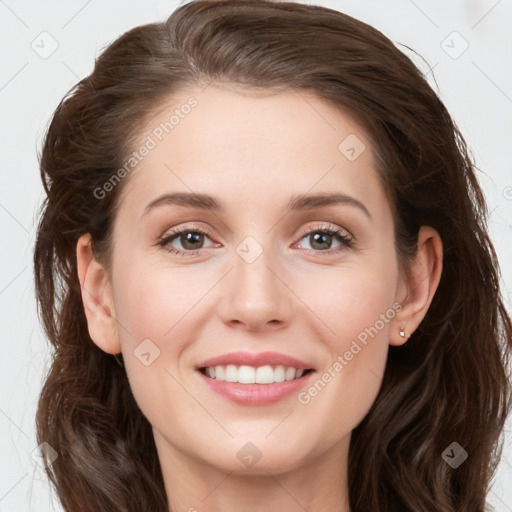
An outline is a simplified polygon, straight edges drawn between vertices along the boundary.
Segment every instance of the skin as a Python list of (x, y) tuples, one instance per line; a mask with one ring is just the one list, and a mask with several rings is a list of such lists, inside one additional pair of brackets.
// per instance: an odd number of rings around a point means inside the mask
[[(127, 178), (115, 224), (111, 272), (92, 255), (88, 233), (77, 244), (78, 271), (90, 336), (101, 349), (110, 354), (122, 353), (130, 384), (139, 406), (152, 425), (171, 511), (233, 511), (242, 509), (254, 511), (349, 511), (347, 481), (350, 434), (370, 410), (380, 388), (389, 346), (403, 344), (400, 327), (411, 335), (426, 314), (441, 275), (442, 246), (438, 233), (425, 225), (419, 231), (417, 255), (406, 274), (400, 270), (394, 244), (392, 211), (376, 169), (370, 141), (351, 117), (310, 94), (289, 92), (270, 95), (211, 85), (205, 89), (191, 88), (172, 97), (140, 131), (142, 141), (192, 95), (199, 103), (146, 157)], [(295, 394), (275, 404), (263, 406), (238, 405), (209, 390), (193, 367), (202, 360), (236, 350), (281, 352), (310, 363), (319, 378), (367, 327), (371, 326), (397, 302), (402, 307), (317, 395), (304, 405)], [(225, 206), (225, 213), (173, 205), (161, 206), (142, 216), (145, 206), (165, 191), (214, 194)], [(363, 202), (370, 215), (349, 203), (296, 212), (286, 209), (292, 195), (340, 192)], [(170, 245), (180, 250), (196, 250), (196, 257), (176, 255), (158, 244), (159, 239), (177, 226), (206, 228), (213, 234), (188, 247), (178, 236)], [(316, 246), (313, 236), (321, 226), (340, 228), (353, 237), (354, 245), (346, 247), (335, 237)], [(349, 134), (354, 134), (367, 148), (352, 162), (337, 147)], [(253, 237), (263, 252), (250, 264), (235, 250), (247, 236)], [(161, 351), (149, 366), (142, 364), (133, 351), (147, 338)], [(262, 455), (251, 468), (241, 462), (236, 453), (250, 441)]]

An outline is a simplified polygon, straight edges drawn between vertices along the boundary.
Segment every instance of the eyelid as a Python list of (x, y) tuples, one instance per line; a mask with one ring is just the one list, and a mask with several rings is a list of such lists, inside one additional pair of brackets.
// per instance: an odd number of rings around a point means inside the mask
[(304, 228), (296, 235), (302, 238), (305, 235), (309, 234), (316, 231), (330, 231), (343, 232), (347, 234), (347, 238), (353, 240), (354, 238), (352, 234), (346, 229), (339, 226), (332, 225), (323, 223), (324, 224), (318, 224)]
[[(165, 231), (163, 235), (159, 237), (158, 245), (164, 247), (170, 243), (170, 239), (177, 238), (181, 234), (185, 232), (196, 232), (205, 235), (211, 239), (213, 238), (213, 234), (208, 228), (204, 228), (197, 225), (192, 224), (190, 225), (182, 225), (172, 228), (169, 230)], [(175, 249), (175, 252), (187, 254), (192, 255), (201, 250), (204, 250), (204, 248), (195, 250), (187, 251), (183, 251), (179, 249)]]
[[(178, 226), (167, 231), (161, 236), (158, 238), (161, 240), (165, 239), (174, 234), (178, 234), (184, 231), (197, 231), (210, 237), (213, 237), (212, 231), (207, 228), (201, 227), (198, 225), (190, 224), (192, 225)], [(344, 228), (337, 226), (323, 223), (305, 227), (300, 230), (296, 236), (301, 237), (310, 233), (315, 230), (322, 231), (329, 230), (342, 231), (347, 233), (349, 239), (355, 239), (351, 232)]]
[(161, 240), (168, 238), (173, 235), (182, 233), (186, 231), (195, 232), (199, 232), (207, 235), (211, 238), (213, 236), (211, 231), (207, 228), (201, 227), (199, 225), (189, 224), (183, 225), (185, 226), (180, 225), (176, 227), (172, 228), (164, 233), (160, 238)]
[(323, 251), (311, 249), (303, 249), (304, 253), (313, 257), (338, 257), (348, 249), (354, 249), (356, 246), (356, 242), (354, 236), (346, 229), (339, 226), (322, 223), (303, 228), (297, 236), (298, 240), (292, 245), (295, 246), (298, 244), (307, 236), (316, 232), (322, 232), (327, 233), (339, 240), (341, 246)]
[[(293, 245), (301, 242), (304, 237), (315, 232), (326, 232), (341, 239), (345, 249), (352, 247), (355, 242), (353, 235), (346, 229), (339, 226), (322, 223), (302, 228), (296, 236), (297, 240)], [(211, 239), (213, 239), (212, 231), (207, 228), (192, 224), (190, 225), (181, 225), (171, 229), (159, 238), (159, 245), (164, 247), (170, 243), (170, 239), (178, 237), (181, 233), (188, 232), (196, 232), (205, 235)], [(324, 255), (338, 255), (341, 251), (338, 249), (330, 249), (323, 251), (317, 251), (310, 249), (303, 249), (308, 254), (314, 254), (315, 256)], [(172, 252), (182, 256), (192, 257), (207, 248), (202, 248), (193, 250), (185, 251), (173, 248), (167, 252)]]

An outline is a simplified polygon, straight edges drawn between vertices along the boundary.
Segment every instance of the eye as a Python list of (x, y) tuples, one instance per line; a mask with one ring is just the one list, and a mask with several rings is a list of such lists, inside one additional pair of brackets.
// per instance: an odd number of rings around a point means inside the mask
[[(322, 225), (313, 228), (301, 233), (301, 241), (305, 239), (309, 242), (312, 249), (306, 251), (318, 254), (323, 252), (328, 254), (338, 253), (344, 250), (344, 249), (352, 247), (354, 242), (352, 236), (345, 230), (341, 228), (337, 228), (330, 226)], [(339, 242), (339, 246), (334, 249), (330, 249), (334, 239)]]
[[(352, 236), (345, 229), (325, 225), (321, 225), (304, 231), (300, 233), (300, 241), (307, 239), (311, 245), (312, 249), (306, 249), (306, 252), (318, 255), (319, 253), (332, 254), (337, 254), (348, 248), (352, 247), (354, 243)], [(203, 247), (205, 238), (211, 238), (211, 233), (207, 230), (194, 226), (188, 226), (186, 227), (173, 229), (160, 239), (158, 244), (163, 247), (167, 248), (168, 252), (182, 256), (195, 256)], [(337, 248), (326, 247), (332, 245), (333, 241), (338, 241), (339, 244)], [(181, 249), (172, 245), (173, 241), (181, 243)]]
[[(188, 256), (196, 254), (198, 250), (204, 248), (202, 246), (205, 237), (210, 237), (211, 235), (208, 231), (196, 226), (189, 226), (184, 228), (172, 230), (159, 240), (159, 245), (163, 247), (168, 247), (168, 252), (175, 254)], [(181, 244), (182, 249), (178, 249), (170, 244), (175, 241), (175, 240)]]

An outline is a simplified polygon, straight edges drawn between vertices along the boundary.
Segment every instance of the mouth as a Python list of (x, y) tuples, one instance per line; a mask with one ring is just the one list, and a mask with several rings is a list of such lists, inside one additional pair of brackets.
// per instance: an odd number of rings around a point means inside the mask
[(291, 366), (277, 365), (267, 365), (256, 367), (245, 365), (239, 365), (230, 364), (226, 365), (220, 365), (204, 367), (197, 369), (208, 378), (223, 382), (246, 384), (269, 384), (280, 383), (299, 379), (314, 371), (312, 368), (304, 369)]
[(297, 393), (311, 382), (316, 372), (312, 365), (288, 355), (272, 352), (265, 352), (256, 354), (244, 351), (229, 353), (203, 361), (195, 369), (197, 374), (209, 390), (238, 405), (253, 406), (264, 406), (278, 402)]

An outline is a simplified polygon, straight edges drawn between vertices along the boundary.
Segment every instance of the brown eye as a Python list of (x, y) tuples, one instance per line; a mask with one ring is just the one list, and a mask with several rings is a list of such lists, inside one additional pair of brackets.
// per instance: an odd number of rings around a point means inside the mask
[(199, 249), (198, 245), (202, 245), (202, 242), (204, 242), (204, 234), (196, 232), (187, 232), (184, 234), (180, 234), (178, 237), (183, 248), (189, 250)]
[[(161, 238), (159, 244), (161, 246), (167, 248), (168, 252), (181, 255), (190, 255), (204, 248), (203, 246), (206, 238), (210, 238), (209, 233), (200, 228), (192, 227), (175, 230)], [(170, 244), (178, 242), (182, 247), (176, 247)]]
[[(328, 226), (323, 226), (307, 231), (302, 234), (301, 240), (306, 239), (310, 245), (311, 249), (307, 249), (305, 250), (316, 252), (322, 252), (337, 253), (348, 247), (351, 247), (353, 243), (353, 239), (345, 230)], [(333, 249), (332, 244), (337, 241), (339, 245)]]
[(332, 245), (333, 241), (333, 235), (326, 233), (317, 232), (309, 235), (309, 240), (312, 248), (317, 250), (321, 250), (330, 249), (330, 247), (326, 247), (326, 245)]

